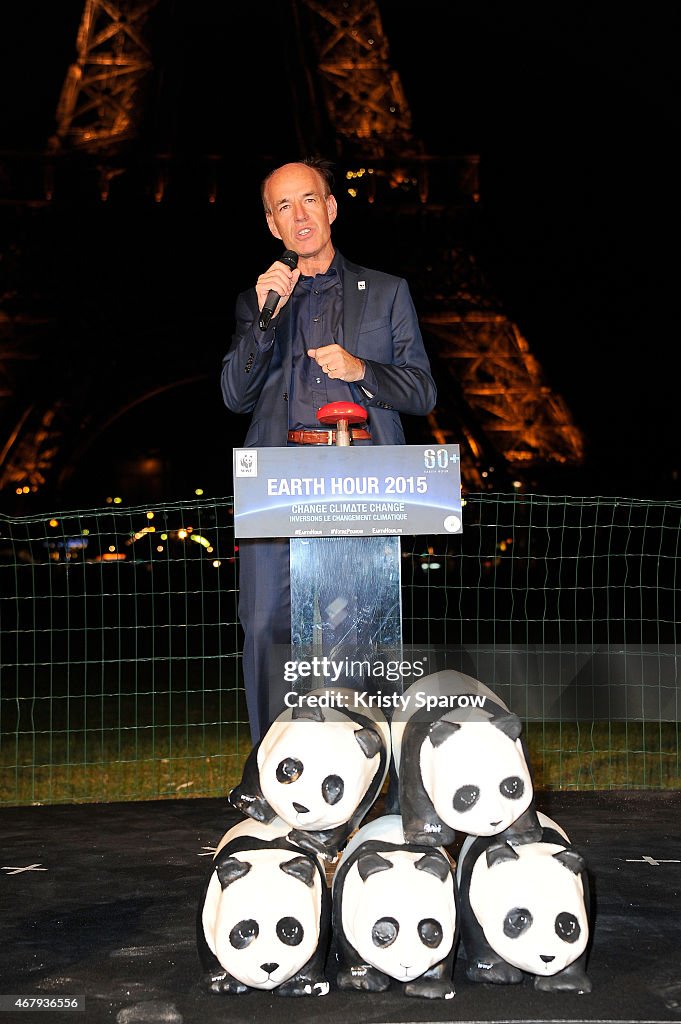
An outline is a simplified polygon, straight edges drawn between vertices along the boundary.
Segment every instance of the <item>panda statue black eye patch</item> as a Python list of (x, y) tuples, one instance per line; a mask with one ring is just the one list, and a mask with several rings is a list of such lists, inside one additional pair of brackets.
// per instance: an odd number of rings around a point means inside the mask
[(279, 920), (276, 927), (276, 933), (281, 942), (289, 946), (296, 946), (301, 943), (304, 935), (304, 931), (303, 927), (299, 921), (293, 917), (289, 916)]
[(500, 783), (499, 788), (501, 795), (509, 799), (520, 799), (523, 795), (525, 787), (523, 780), (517, 776), (509, 776)]
[(396, 919), (389, 917), (385, 917), (376, 921), (372, 929), (372, 941), (374, 945), (380, 948), (387, 948), (395, 941), (399, 932), (399, 924)]
[(568, 912), (563, 912), (558, 914), (555, 920), (555, 931), (559, 938), (566, 942), (571, 943), (576, 942), (581, 933), (581, 929), (577, 919), (574, 915)]
[(293, 758), (286, 758), (278, 764), (276, 771), (276, 778), (279, 783), (284, 784), (289, 784), (298, 780), (303, 773), (304, 767), (300, 760)]
[(244, 949), (259, 935), (259, 928), (257, 922), (252, 919), (246, 919), (237, 923), (231, 930), (229, 936), (229, 941), (233, 948), (240, 950)]
[(473, 785), (466, 785), (459, 788), (454, 794), (452, 804), (455, 811), (462, 813), (471, 809), (477, 802), (480, 795), (480, 791), (478, 787)]
[(503, 931), (506, 936), (510, 938), (517, 938), (530, 928), (533, 923), (533, 917), (529, 910), (525, 908), (514, 908), (507, 913), (504, 920), (503, 927)]
[(427, 947), (432, 949), (436, 948), (441, 944), (443, 937), (443, 931), (439, 922), (431, 918), (420, 921), (418, 925), (418, 934), (421, 941)]
[(339, 802), (342, 798), (344, 793), (344, 782), (338, 775), (330, 775), (323, 780), (322, 787), (322, 796), (324, 800), (328, 805), (333, 806)]

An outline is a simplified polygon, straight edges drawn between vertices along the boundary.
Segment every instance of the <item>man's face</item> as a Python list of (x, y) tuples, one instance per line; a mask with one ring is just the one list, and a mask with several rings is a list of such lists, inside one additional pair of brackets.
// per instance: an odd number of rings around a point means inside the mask
[(331, 195), (324, 197), (324, 183), (317, 171), (300, 163), (291, 163), (279, 168), (271, 177), (266, 185), (265, 198), (270, 212), (266, 215), (269, 228), (273, 235), (284, 243), (285, 248), (294, 250), (302, 259), (329, 256), (334, 256), (331, 241), (331, 225), (336, 218), (337, 208), (335, 198)]

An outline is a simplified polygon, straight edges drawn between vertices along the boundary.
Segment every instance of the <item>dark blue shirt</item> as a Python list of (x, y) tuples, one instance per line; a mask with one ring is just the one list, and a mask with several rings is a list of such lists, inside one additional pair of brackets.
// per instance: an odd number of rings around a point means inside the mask
[(291, 298), (292, 308), (292, 376), (289, 394), (289, 429), (325, 429), (316, 418), (317, 411), (325, 404), (336, 401), (357, 401), (350, 385), (340, 380), (330, 379), (307, 353), (309, 348), (318, 348), (334, 343), (343, 346), (343, 288), (339, 254), (337, 252), (326, 273), (309, 277), (301, 275)]

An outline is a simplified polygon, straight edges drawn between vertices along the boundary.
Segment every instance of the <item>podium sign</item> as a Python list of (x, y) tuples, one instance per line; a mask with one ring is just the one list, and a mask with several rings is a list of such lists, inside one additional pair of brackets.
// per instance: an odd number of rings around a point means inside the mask
[(462, 533), (459, 445), (346, 446), (315, 446), (235, 449), (233, 457), (235, 537), (240, 538), (262, 538), (365, 537)]

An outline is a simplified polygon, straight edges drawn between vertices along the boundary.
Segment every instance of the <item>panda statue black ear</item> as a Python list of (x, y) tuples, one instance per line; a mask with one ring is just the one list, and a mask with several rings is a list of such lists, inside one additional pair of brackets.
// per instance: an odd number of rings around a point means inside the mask
[(461, 728), (459, 723), (449, 721), (441, 719), (432, 723), (429, 728), (428, 733), (429, 738), (433, 746), (437, 748), (441, 745), (452, 735)]
[(368, 760), (372, 758), (382, 750), (383, 742), (379, 734), (376, 730), (368, 728), (360, 728), (353, 733), (355, 739)]
[(428, 853), (415, 862), (414, 867), (418, 870), (425, 871), (437, 877), (440, 881), (444, 882), (450, 877), (451, 872), (448, 864), (441, 855), (434, 853)]
[(216, 872), (223, 890), (230, 884), (243, 877), (251, 870), (251, 864), (240, 860), (234, 857), (229, 857), (216, 867)]
[(393, 863), (375, 852), (364, 852), (357, 859), (357, 865), (360, 876), (364, 882), (373, 874), (375, 873), (393, 868)]
[(308, 857), (302, 856), (298, 856), (289, 861), (280, 863), (279, 867), (284, 872), (302, 882), (309, 887), (313, 886), (315, 877), (316, 869), (313, 863)]
[(487, 848), (486, 853), (487, 866), (490, 867), (508, 861), (518, 860), (519, 856), (512, 846), (508, 842), (503, 841), (494, 843)]
[(491, 719), (491, 723), (503, 733), (514, 741), (518, 739), (522, 732), (522, 722), (513, 712)]
[(321, 708), (301, 703), (294, 704), (292, 711), (292, 720), (296, 721), (300, 720), (322, 722), (326, 721), (325, 717)]
[(585, 870), (586, 866), (584, 858), (575, 850), (570, 848), (560, 851), (553, 855), (554, 858), (565, 866), (575, 874), (580, 874)]

